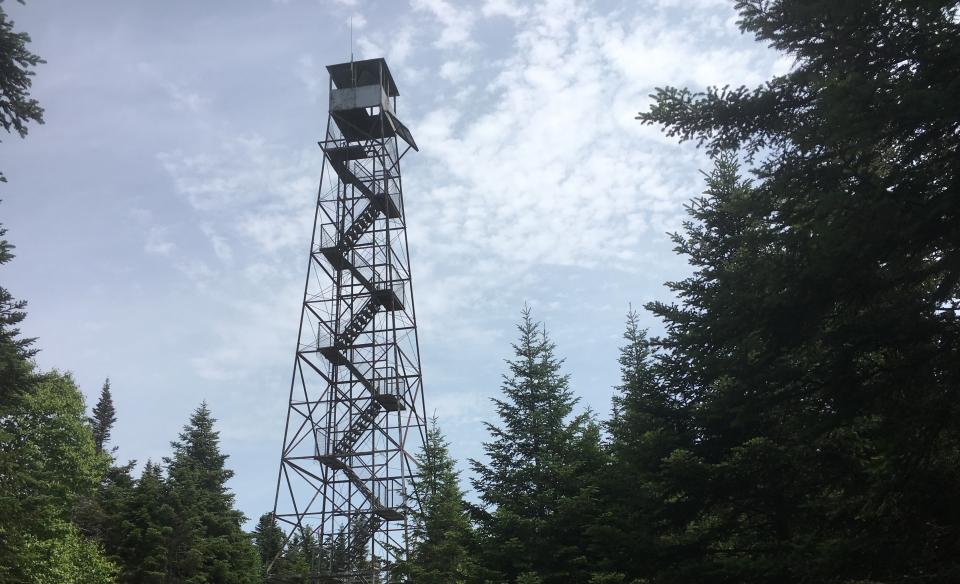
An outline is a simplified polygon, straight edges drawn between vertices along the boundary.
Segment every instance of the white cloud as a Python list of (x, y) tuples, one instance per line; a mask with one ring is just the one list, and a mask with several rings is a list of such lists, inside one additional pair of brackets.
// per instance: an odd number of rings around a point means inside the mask
[(384, 57), (385, 51), (381, 45), (373, 41), (369, 37), (363, 36), (356, 41), (357, 45), (357, 51), (356, 56), (360, 59), (364, 59)]
[(527, 11), (526, 7), (513, 0), (485, 0), (482, 10), (482, 14), (486, 17), (503, 16), (514, 19), (520, 18), (526, 15)]
[(411, 25), (401, 25), (398, 30), (391, 30), (388, 44), (382, 45), (365, 35), (358, 38), (356, 42), (357, 51), (356, 56), (362, 59), (384, 57), (394, 71), (404, 71), (400, 68), (407, 63), (415, 51), (415, 31)]
[(258, 371), (263, 359), (279, 359), (278, 348), (289, 349), (289, 343), (281, 343), (296, 331), (296, 311), (303, 285), (302, 256), (307, 253), (321, 163), (319, 152), (314, 150), (295, 151), (267, 142), (260, 136), (252, 135), (225, 141), (220, 149), (201, 153), (171, 152), (157, 157), (170, 176), (176, 190), (191, 206), (197, 230), (205, 236), (219, 264), (214, 264), (196, 255), (171, 258), (173, 266), (181, 272), (199, 293), (216, 299), (224, 313), (215, 330), (217, 342), (200, 348), (192, 361), (196, 374), (205, 379), (221, 381), (247, 377)]
[(303, 54), (297, 59), (297, 63), (294, 69), (296, 76), (303, 84), (306, 89), (308, 95), (312, 101), (316, 102), (323, 96), (327, 87), (326, 72), (316, 62), (313, 55)]
[(203, 225), (202, 230), (207, 237), (217, 258), (224, 262), (230, 262), (233, 257), (233, 253), (232, 248), (225, 237), (217, 233), (215, 229), (209, 225)]
[(210, 99), (176, 84), (168, 83), (164, 87), (171, 99), (175, 109), (182, 111), (187, 111), (195, 113), (199, 112), (212, 102)]
[(456, 84), (462, 81), (472, 72), (473, 68), (470, 64), (460, 61), (453, 60), (443, 63), (440, 69), (440, 76), (451, 83)]
[(144, 249), (147, 253), (160, 256), (169, 256), (176, 249), (176, 245), (168, 238), (169, 230), (167, 227), (153, 226), (147, 231), (147, 237)]
[[(655, 272), (663, 270), (668, 260), (649, 251), (655, 242), (663, 250), (664, 232), (676, 229), (683, 216), (682, 204), (702, 188), (697, 169), (705, 164), (701, 154), (665, 146), (674, 142), (633, 120), (655, 85), (756, 82), (785, 65), (756, 50), (732, 49), (722, 36), (732, 34), (713, 13), (705, 13), (699, 28), (671, 29), (664, 13), (646, 10), (605, 14), (578, 0), (547, 0), (533, 6), (487, 1), (482, 14), (519, 17), (508, 56), (500, 61), (483, 63), (480, 69), (462, 56), (441, 61), (434, 101), (420, 104), (421, 118), (407, 120), (423, 149), (404, 167), (411, 243), (421, 328), (479, 344), (496, 342), (500, 333), (481, 317), (506, 309), (504, 299), (538, 287), (539, 271), (561, 266)], [(232, 275), (224, 284), (297, 281), (308, 237), (321, 158), (317, 152), (297, 152), (250, 135), (226, 140), (218, 152), (168, 152), (159, 157), (177, 189), (202, 219), (202, 229), (220, 263), (233, 262)], [(473, 43), (474, 12), (443, 0), (412, 0), (416, 12), (429, 15), (440, 27), (438, 44), (446, 49)], [(413, 54), (414, 39), (423, 32), (407, 23), (392, 47), (391, 63), (401, 76), (419, 68), (400, 65)], [(302, 55), (296, 69), (309, 92), (319, 95), (326, 76), (311, 55)], [(201, 358), (206, 375), (231, 368), (234, 352), (212, 350)], [(210, 263), (190, 263), (179, 268), (199, 284), (213, 287)], [(374, 30), (357, 41), (363, 57), (382, 56), (385, 49), (372, 41)], [(275, 260), (295, 258), (277, 273)], [(462, 87), (468, 76), (484, 87)], [(171, 253), (158, 239), (155, 253)]]
[(366, 27), (368, 22), (366, 17), (362, 13), (358, 12), (354, 12), (350, 17), (350, 21), (354, 30), (356, 31), (364, 29)]
[(219, 151), (191, 153), (180, 150), (158, 154), (158, 159), (171, 177), (178, 192), (186, 197), (191, 206), (200, 211), (225, 211), (246, 214), (258, 214), (266, 207), (300, 205), (316, 181), (321, 163), (319, 151), (314, 149), (293, 151), (278, 145), (267, 143), (260, 135), (246, 135), (227, 140)]
[(391, 43), (388, 57), (390, 62), (398, 65), (402, 65), (406, 63), (413, 53), (414, 49), (414, 31), (409, 25), (401, 27), (397, 33), (391, 39)]
[(446, 49), (455, 49), (473, 48), (475, 44), (471, 37), (471, 33), (475, 18), (475, 14), (471, 9), (459, 4), (455, 6), (446, 0), (411, 0), (411, 5), (415, 11), (429, 13), (440, 25), (440, 33), (434, 44), (439, 48)]

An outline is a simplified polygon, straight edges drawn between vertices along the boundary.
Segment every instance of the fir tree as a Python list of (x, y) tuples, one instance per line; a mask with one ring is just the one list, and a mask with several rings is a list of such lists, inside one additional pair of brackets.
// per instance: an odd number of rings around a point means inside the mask
[(234, 497), (225, 484), (234, 474), (225, 467), (226, 456), (219, 450), (219, 433), (213, 429), (215, 421), (205, 403), (195, 410), (178, 441), (172, 443), (173, 456), (165, 460), (168, 467), (168, 495), (174, 514), (174, 524), (168, 540), (169, 555), (168, 576), (170, 582), (197, 583), (236, 583), (255, 582), (259, 580), (259, 563), (256, 551), (241, 527), (244, 518), (241, 512), (234, 509)]
[(644, 122), (663, 124), (671, 134), (705, 143), (712, 154), (736, 149), (755, 164), (755, 182), (741, 180), (733, 158), (719, 158), (705, 197), (691, 205), (692, 218), (676, 245), (696, 269), (692, 277), (670, 284), (681, 303), (650, 306), (667, 323), (663, 362), (672, 390), (689, 404), (695, 443), (673, 483), (697, 509), (696, 518), (672, 539), (686, 548), (689, 560), (662, 580), (755, 582), (952, 581), (960, 577), (960, 510), (953, 495), (960, 487), (960, 358), (960, 260), (957, 231), (960, 220), (960, 134), (953, 104), (960, 102), (960, 24), (956, 3), (881, 0), (861, 2), (739, 1), (741, 28), (797, 59), (791, 71), (756, 89), (709, 89), (704, 95), (673, 87), (659, 90)]
[[(22, 337), (18, 327), (26, 316), (25, 308), (27, 303), (23, 300), (16, 300), (6, 288), (0, 287), (0, 407), (9, 406), (27, 389), (33, 368), (31, 361), (37, 350), (32, 347), (36, 339)], [(14, 246), (4, 237), (8, 230), (0, 224), (0, 266), (9, 262), (15, 257), (13, 253)]]
[[(537, 572), (547, 583), (585, 580), (590, 568), (584, 549), (582, 517), (573, 517), (583, 511), (594, 485), (592, 478), (599, 469), (599, 433), (587, 414), (572, 416), (577, 400), (570, 389), (568, 376), (561, 373), (561, 361), (554, 354), (555, 348), (542, 325), (534, 322), (529, 308), (525, 308), (519, 325), (520, 339), (513, 347), (517, 358), (507, 362), (509, 374), (504, 376), (502, 388), (504, 399), (494, 399), (501, 424), (486, 423), (491, 440), (483, 445), (489, 462), (470, 461), (477, 477), (472, 482), (482, 501), (493, 510), (481, 515), (485, 564), (513, 582), (525, 572)], [(585, 497), (577, 506), (572, 504), (577, 497)]]
[(85, 518), (81, 517), (79, 524), (103, 545), (104, 550), (110, 559), (122, 566), (126, 560), (124, 550), (128, 536), (130, 507), (136, 485), (132, 472), (136, 461), (131, 461), (123, 465), (112, 465), (104, 475)]
[[(35, 99), (31, 98), (29, 93), (32, 83), (33, 69), (38, 65), (45, 62), (35, 54), (31, 53), (27, 46), (31, 39), (27, 33), (14, 31), (14, 22), (9, 19), (5, 10), (0, 4), (0, 125), (8, 133), (15, 132), (21, 137), (27, 136), (29, 122), (43, 123), (43, 110)], [(6, 182), (5, 176), (0, 171), (0, 182)]]
[(116, 421), (116, 414), (111, 395), (109, 378), (107, 378), (103, 384), (98, 402), (92, 411), (93, 415), (90, 419), (90, 424), (97, 452), (102, 452), (106, 443), (109, 441), (113, 425)]
[(610, 454), (609, 464), (601, 483), (603, 504), (600, 519), (590, 532), (598, 542), (606, 559), (607, 580), (598, 577), (596, 581), (623, 581), (627, 577), (641, 578), (657, 571), (669, 562), (669, 555), (660, 542), (665, 527), (678, 512), (678, 499), (666, 495), (664, 478), (665, 462), (674, 452), (686, 446), (682, 438), (685, 415), (682, 405), (669, 391), (657, 372), (646, 330), (639, 328), (639, 315), (631, 309), (628, 313), (624, 338), (626, 342), (620, 351), (621, 382), (613, 399), (613, 413), (607, 427), (610, 438), (607, 448)]
[(268, 568), (275, 575), (285, 575), (283, 551), (285, 547), (285, 536), (282, 530), (278, 527), (276, 519), (273, 513), (266, 513), (261, 516), (253, 533), (253, 542), (259, 555), (262, 575), (266, 578)]
[[(287, 573), (286, 580), (292, 582), (301, 582), (305, 584), (310, 584), (311, 574), (321, 573), (326, 570), (330, 572), (329, 559), (332, 554), (330, 549), (332, 545), (323, 545), (318, 536), (310, 529), (296, 530), (284, 550), (283, 562), (280, 568)], [(278, 576), (283, 576), (284, 572), (277, 570)]]
[(402, 570), (412, 581), (427, 584), (461, 584), (475, 580), (477, 570), (472, 529), (459, 484), (459, 473), (455, 467), (455, 462), (449, 453), (449, 447), (436, 421), (433, 417), (428, 428), (425, 442), (418, 458), (421, 479), (418, 488), (420, 495), (420, 508), (413, 518), (412, 537), (414, 544), (410, 557), (405, 560)]
[(124, 583), (167, 584), (171, 564), (170, 544), (176, 524), (176, 514), (169, 501), (169, 491), (160, 466), (148, 460), (134, 488), (122, 522), (122, 529), (125, 537), (117, 550), (123, 570), (120, 581)]

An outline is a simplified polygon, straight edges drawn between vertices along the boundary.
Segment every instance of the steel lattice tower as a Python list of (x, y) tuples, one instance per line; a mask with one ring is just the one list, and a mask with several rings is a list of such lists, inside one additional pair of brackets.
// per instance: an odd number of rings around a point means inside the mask
[(325, 140), (319, 143), (324, 155), (279, 474), (273, 515), (290, 540), (312, 536), (322, 543), (311, 561), (314, 582), (362, 583), (398, 582), (390, 568), (408, 550), (410, 512), (418, 505), (415, 455), (423, 444), (425, 428), (422, 382), (400, 170), (401, 157), (417, 147), (408, 129), (396, 118), (397, 87), (383, 58), (330, 65), (330, 107)]

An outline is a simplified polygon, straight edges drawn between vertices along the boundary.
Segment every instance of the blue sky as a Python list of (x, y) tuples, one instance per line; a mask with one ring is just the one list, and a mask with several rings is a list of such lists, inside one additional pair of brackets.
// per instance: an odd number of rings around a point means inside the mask
[[(422, 148), (405, 159), (404, 185), (427, 404), (438, 415), (460, 462), (482, 455), (483, 421), (493, 419), (489, 398), (496, 395), (521, 308), (527, 302), (552, 333), (582, 404), (606, 415), (617, 376), (617, 352), (627, 306), (670, 297), (662, 284), (690, 271), (665, 236), (684, 220), (683, 204), (703, 190), (699, 169), (709, 168), (703, 154), (633, 120), (656, 86), (754, 85), (789, 68), (789, 61), (738, 32), (731, 1), (719, 0), (586, 1), (312, 0), (202, 2), (78, 2), (56, 1), (3, 4), (48, 64), (39, 67), (32, 92), (46, 109), (46, 125), (33, 127), (25, 142), (9, 136), (0, 145), (0, 164), (10, 183), (0, 186), (0, 214), (19, 257), (4, 269), (3, 284), (30, 305), (24, 333), (39, 337), (39, 366), (72, 371), (91, 403), (109, 375), (119, 415), (113, 438), (122, 459), (160, 459), (193, 409), (205, 399), (217, 417), (240, 508), (253, 519), (272, 506), (316, 190), (322, 159), (316, 143), (326, 127), (326, 65), (349, 60), (351, 16), (356, 58), (385, 56), (400, 89), (399, 113)], [(656, 332), (659, 324), (644, 314), (644, 324)]]

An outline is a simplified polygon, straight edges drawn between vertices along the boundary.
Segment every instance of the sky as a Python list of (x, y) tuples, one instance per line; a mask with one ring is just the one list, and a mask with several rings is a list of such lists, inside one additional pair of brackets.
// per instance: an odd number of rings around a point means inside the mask
[[(549, 330), (582, 407), (606, 416), (618, 377), (617, 353), (628, 309), (671, 297), (664, 284), (691, 272), (666, 235), (681, 229), (685, 203), (703, 191), (702, 171), (711, 166), (703, 153), (635, 120), (657, 86), (756, 85), (789, 69), (790, 61), (739, 32), (731, 1), (723, 0), (474, 0), (266, 0), (127, 2), (49, 0), (3, 5), (47, 63), (38, 68), (32, 92), (45, 109), (45, 125), (32, 127), (26, 140), (2, 136), (0, 166), (10, 182), (0, 185), (0, 215), (18, 257), (2, 270), (2, 285), (30, 304), (23, 332), (38, 339), (38, 366), (72, 372), (92, 407), (105, 377), (110, 377), (118, 418), (112, 437), (119, 459), (161, 460), (193, 410), (205, 400), (217, 418), (239, 508), (253, 519), (272, 509), (321, 157), (317, 144), (327, 126), (327, 64), (385, 56), (399, 88), (398, 113), (422, 149), (404, 158), (404, 192), (428, 415), (436, 413), (469, 483), (468, 458), (482, 458), (483, 421), (495, 421), (490, 398), (497, 396), (522, 307), (527, 303)], [(661, 325), (641, 309), (641, 323), (657, 334)]]

